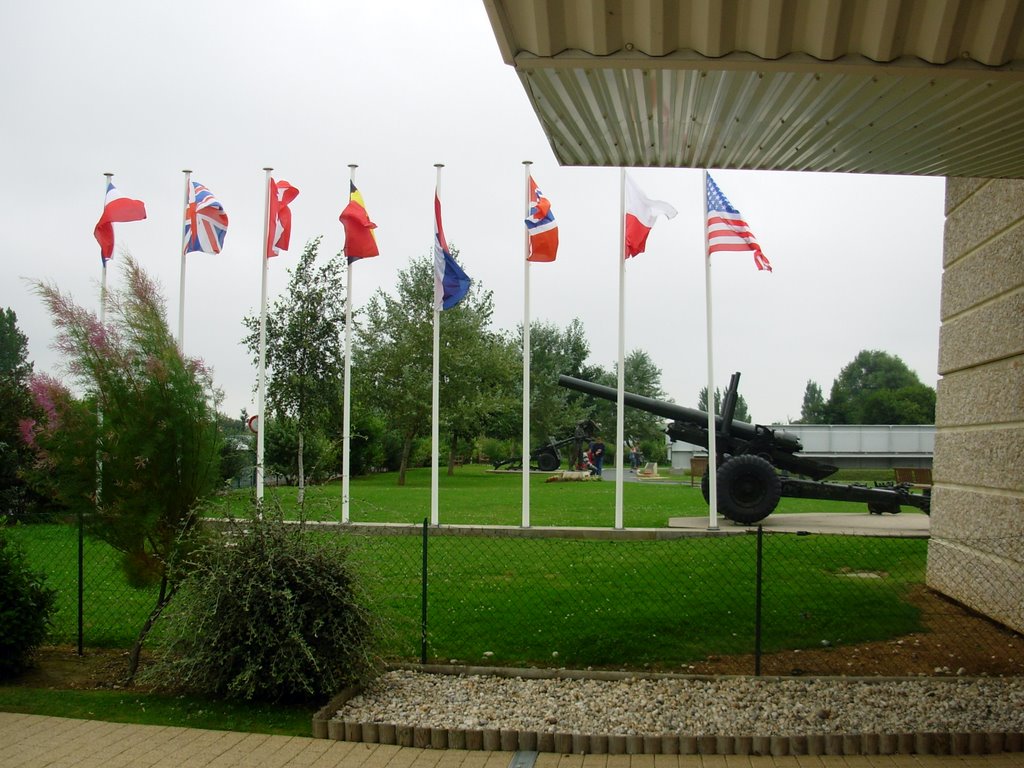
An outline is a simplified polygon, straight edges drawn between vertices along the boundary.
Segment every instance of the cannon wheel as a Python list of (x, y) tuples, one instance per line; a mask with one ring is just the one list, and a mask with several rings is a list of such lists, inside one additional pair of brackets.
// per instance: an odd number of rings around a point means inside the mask
[(718, 468), (717, 479), (719, 510), (725, 517), (741, 524), (752, 524), (765, 518), (776, 508), (781, 495), (781, 483), (771, 463), (758, 456), (746, 454), (733, 457)]
[(870, 515), (882, 515), (886, 513), (893, 514), (899, 514), (901, 511), (901, 506), (897, 503), (888, 503), (870, 502), (867, 504)]
[(547, 472), (556, 471), (560, 465), (560, 461), (558, 457), (552, 453), (548, 452), (544, 452), (537, 456), (537, 463), (539, 470)]

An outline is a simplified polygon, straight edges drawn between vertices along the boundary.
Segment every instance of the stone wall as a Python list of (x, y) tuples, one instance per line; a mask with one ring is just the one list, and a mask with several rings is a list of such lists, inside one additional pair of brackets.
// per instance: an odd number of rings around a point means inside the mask
[(927, 577), (928, 585), (1018, 631), (1024, 631), (1024, 371), (1024, 181), (949, 178), (946, 185), (946, 217), (944, 243), (936, 434), (933, 475), (935, 481)]

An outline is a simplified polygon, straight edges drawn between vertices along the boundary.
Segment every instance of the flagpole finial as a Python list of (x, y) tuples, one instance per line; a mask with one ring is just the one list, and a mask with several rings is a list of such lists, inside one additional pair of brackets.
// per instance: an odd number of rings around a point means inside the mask
[(263, 167), (263, 170), (268, 172), (274, 170), (273, 167)]
[(353, 169), (359, 167), (358, 164), (351, 163), (347, 166), (351, 169)]
[(523, 163), (521, 164), (528, 165), (532, 165), (532, 161), (530, 160), (525, 160), (521, 162)]
[(436, 168), (440, 168), (445, 167), (445, 164), (441, 163), (435, 163), (434, 166)]
[(181, 171), (185, 174), (191, 174), (193, 170), (189, 169), (184, 169)]
[(104, 172), (104, 174), (103, 175), (108, 178), (108, 180), (115, 174), (111, 172)]

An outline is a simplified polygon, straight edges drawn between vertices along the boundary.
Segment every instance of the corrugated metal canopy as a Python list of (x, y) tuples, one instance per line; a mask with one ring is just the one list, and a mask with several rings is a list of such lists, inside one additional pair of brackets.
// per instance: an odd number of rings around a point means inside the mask
[(515, 67), (560, 163), (568, 165), (727, 168), (1024, 178), (1024, 0), (609, 0), (484, 0), (505, 62)]

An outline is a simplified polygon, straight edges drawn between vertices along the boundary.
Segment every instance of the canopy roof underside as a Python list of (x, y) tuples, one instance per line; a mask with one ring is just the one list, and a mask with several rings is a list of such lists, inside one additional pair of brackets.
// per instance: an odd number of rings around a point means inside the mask
[(502, 55), (515, 68), (559, 162), (566, 165), (727, 168), (1010, 178), (1024, 178), (1024, 0), (484, 0)]

